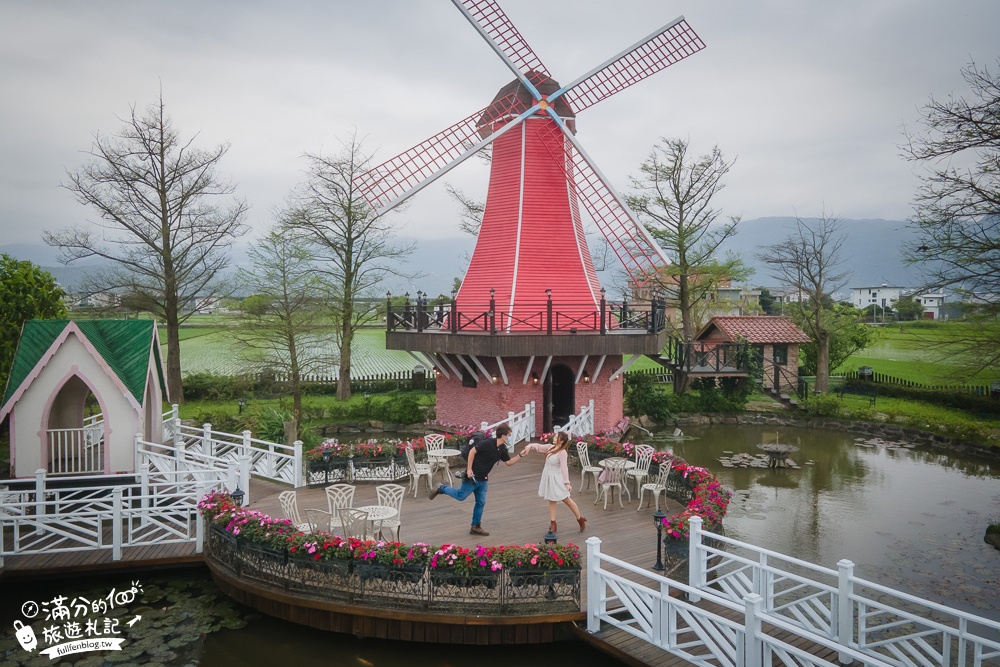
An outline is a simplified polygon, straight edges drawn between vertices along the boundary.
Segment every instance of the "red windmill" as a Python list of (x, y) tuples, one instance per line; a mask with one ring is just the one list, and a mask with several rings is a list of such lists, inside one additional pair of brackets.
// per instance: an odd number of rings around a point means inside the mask
[(547, 430), (566, 421), (576, 406), (591, 398), (597, 403), (593, 425), (598, 431), (613, 426), (622, 416), (621, 372), (623, 354), (656, 354), (664, 343), (662, 312), (652, 304), (642, 309), (608, 305), (598, 281), (584, 235), (579, 206), (581, 201), (636, 285), (646, 284), (668, 260), (590, 159), (575, 137), (576, 114), (705, 47), (681, 16), (565, 86), (557, 83), (494, 0), (451, 0), (517, 77), (485, 108), (360, 176), (356, 184), (373, 207), (387, 211), (491, 143), (493, 151), (489, 189), (480, 232), (469, 268), (449, 308), (430, 313), (419, 297), (416, 307), (388, 317), (387, 347), (421, 353), (438, 370), (438, 420), (450, 423), (470, 423), (503, 418), (511, 407), (540, 400), (546, 409), (537, 419), (537, 427)]

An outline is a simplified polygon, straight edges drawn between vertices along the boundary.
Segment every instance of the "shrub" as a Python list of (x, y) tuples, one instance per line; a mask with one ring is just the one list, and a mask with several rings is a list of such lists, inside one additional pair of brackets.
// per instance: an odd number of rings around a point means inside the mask
[(231, 376), (219, 375), (207, 372), (202, 372), (185, 376), (183, 381), (185, 400), (235, 400), (241, 397), (252, 395), (254, 390), (254, 381), (250, 376), (244, 375)]
[(843, 401), (831, 394), (815, 394), (800, 404), (800, 408), (808, 414), (812, 416), (823, 417), (835, 417), (840, 415), (843, 407)]

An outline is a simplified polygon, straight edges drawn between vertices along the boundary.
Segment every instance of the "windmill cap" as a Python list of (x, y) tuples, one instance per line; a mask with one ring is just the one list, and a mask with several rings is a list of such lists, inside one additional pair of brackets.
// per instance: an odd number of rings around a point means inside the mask
[[(500, 89), (490, 104), (477, 121), (480, 135), (485, 138), (491, 134), (493, 124), (499, 121), (504, 121), (524, 111), (535, 102), (532, 94), (520, 80), (516, 79)], [(532, 71), (525, 74), (543, 96), (551, 95), (560, 88), (559, 82), (546, 75)], [(552, 105), (559, 116), (567, 120), (571, 130), (575, 132), (575, 114), (564, 95), (558, 98)]]

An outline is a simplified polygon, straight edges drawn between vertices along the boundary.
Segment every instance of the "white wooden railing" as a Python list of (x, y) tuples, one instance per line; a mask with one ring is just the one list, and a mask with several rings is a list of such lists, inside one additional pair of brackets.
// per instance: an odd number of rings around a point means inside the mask
[(49, 429), (46, 431), (48, 471), (53, 474), (83, 474), (104, 472), (104, 426), (103, 415), (99, 414), (84, 419), (82, 428)]
[(511, 435), (507, 443), (508, 449), (522, 441), (528, 441), (536, 435), (535, 421), (536, 417), (535, 401), (525, 404), (524, 410), (517, 413), (509, 412), (508, 417), (493, 424), (481, 423), (480, 430), (490, 432), (503, 423), (511, 426)]
[(114, 560), (120, 560), (125, 547), (193, 541), (197, 552), (202, 552), (204, 529), (196, 507), (200, 498), (211, 489), (234, 489), (232, 469), (197, 469), (200, 464), (189, 462), (183, 469), (170, 471), (156, 470), (150, 462), (141, 464), (136, 475), (99, 475), (49, 478), (45, 470), (37, 470), (33, 489), (0, 491), (0, 531), (7, 537), (0, 546), (0, 568), (6, 556), (110, 549)]
[(206, 461), (218, 459), (233, 461), (244, 455), (249, 458), (250, 474), (297, 487), (304, 485), (304, 477), (301, 440), (289, 445), (280, 444), (254, 438), (248, 429), (238, 435), (213, 430), (211, 424), (206, 423), (199, 428), (183, 425), (178, 415), (178, 405), (173, 405), (171, 411), (164, 415), (164, 443), (171, 444), (178, 457), (193, 456), (202, 456)]
[[(804, 662), (760, 636), (755, 641), (745, 632), (759, 633), (759, 624), (782, 630), (837, 651), (839, 660), (846, 664), (855, 660), (866, 664), (899, 667), (982, 667), (1000, 663), (1000, 623), (910, 595), (854, 576), (854, 564), (844, 559), (833, 570), (716, 534), (704, 532), (700, 517), (691, 517), (687, 585), (656, 577), (644, 570), (599, 554), (599, 540), (594, 546), (597, 557), (592, 560), (591, 539), (588, 543), (588, 629), (595, 632), (602, 622), (621, 628), (699, 664), (719, 664), (691, 658), (690, 647), (695, 646), (726, 664), (738, 657), (755, 666), (751, 658), (781, 655), (781, 664), (819, 664), (814, 661)], [(691, 604), (703, 599), (729, 609), (745, 609), (744, 628), (740, 633), (701, 609), (666, 599), (672, 590), (682, 592)], [(639, 574), (659, 582), (652, 593), (630, 582)], [(739, 641), (756, 642), (753, 655), (734, 656)], [(612, 562), (633, 577), (605, 574), (603, 562)], [(691, 644), (679, 638), (693, 632)]]
[[(778, 632), (789, 632), (827, 648), (841, 650), (832, 640), (818, 635), (812, 636), (781, 618), (767, 616), (763, 613), (761, 596), (751, 593), (739, 602), (721, 598), (716, 602), (738, 620), (714, 613), (696, 604), (701, 594), (700, 590), (602, 553), (600, 538), (587, 538), (587, 631), (597, 633), (604, 627), (616, 628), (682, 658), (699, 667), (758, 667), (778, 665), (793, 667), (836, 667), (836, 663), (824, 660), (775, 636)], [(863, 666), (890, 667), (888, 663), (847, 647), (842, 651)]]
[(581, 406), (579, 413), (570, 416), (567, 422), (564, 426), (554, 428), (555, 432), (562, 431), (566, 432), (571, 436), (576, 437), (594, 434), (594, 400), (591, 399), (586, 406)]

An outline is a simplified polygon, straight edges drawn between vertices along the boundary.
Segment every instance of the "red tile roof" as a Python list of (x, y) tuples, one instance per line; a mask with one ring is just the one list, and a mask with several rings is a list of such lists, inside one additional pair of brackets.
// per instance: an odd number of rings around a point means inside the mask
[(719, 316), (713, 318), (703, 328), (696, 338), (701, 339), (714, 328), (719, 330), (730, 340), (741, 338), (752, 344), (781, 343), (808, 343), (812, 340), (791, 321), (783, 317), (775, 316)]

